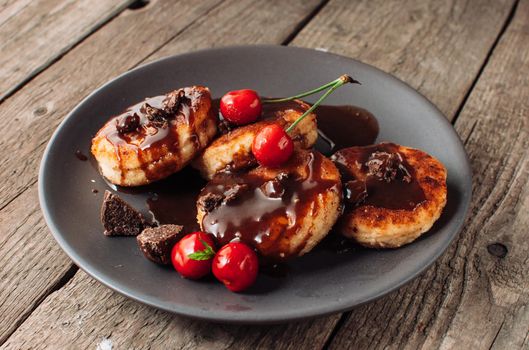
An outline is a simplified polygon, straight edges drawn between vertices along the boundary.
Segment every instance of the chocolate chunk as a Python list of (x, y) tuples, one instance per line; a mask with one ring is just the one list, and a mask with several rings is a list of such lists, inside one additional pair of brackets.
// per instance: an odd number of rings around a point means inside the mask
[(158, 128), (164, 128), (168, 126), (168, 120), (170, 116), (162, 109), (157, 108), (153, 107), (147, 103), (145, 103), (142, 108), (147, 118), (150, 122), (151, 125)]
[(391, 153), (378, 151), (371, 154), (371, 155), (366, 163), (368, 170), (368, 176), (373, 176), (388, 183), (397, 179), (401, 180), (408, 183), (411, 182), (411, 176), (408, 170), (404, 165), (402, 156), (398, 153)]
[(135, 131), (140, 125), (140, 118), (137, 114), (133, 113), (135, 114), (130, 114), (122, 117), (117, 120), (116, 128), (119, 133), (123, 134)]
[(108, 236), (136, 236), (146, 227), (150, 226), (146, 221), (141, 213), (140, 213), (116, 195), (106, 190), (101, 209), (101, 220), (105, 229), (104, 234)]
[(250, 187), (246, 184), (235, 184), (235, 185), (231, 187), (226, 191), (224, 193), (224, 203), (228, 203), (233, 200), (240, 196), (243, 192), (247, 190)]
[(139, 248), (142, 251), (146, 258), (156, 263), (166, 265), (171, 263), (171, 251), (173, 247), (182, 237), (182, 232), (183, 226), (177, 225), (163, 225), (153, 228), (146, 228), (136, 237)]
[(164, 101), (164, 109), (166, 113), (170, 114), (174, 114), (178, 113), (181, 105), (184, 104), (190, 105), (191, 101), (185, 94), (184, 89), (180, 89), (169, 93), (166, 95), (166, 99)]
[(344, 197), (346, 202), (350, 204), (357, 205), (361, 203), (366, 199), (368, 194), (367, 191), (366, 183), (362, 181), (356, 180), (348, 181), (344, 184)]
[(217, 208), (222, 202), (225, 198), (221, 195), (212, 193), (207, 193), (199, 198), (197, 203), (200, 208), (207, 213), (211, 212)]

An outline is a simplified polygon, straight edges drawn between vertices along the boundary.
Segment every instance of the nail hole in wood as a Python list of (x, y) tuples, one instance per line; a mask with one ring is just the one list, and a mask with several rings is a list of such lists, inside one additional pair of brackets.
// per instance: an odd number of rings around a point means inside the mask
[(128, 8), (131, 10), (135, 10), (140, 9), (144, 7), (149, 4), (150, 1), (148, 0), (136, 0), (138, 1), (134, 1)]
[(34, 115), (37, 116), (41, 116), (47, 113), (47, 108), (45, 107), (40, 107), (38, 108), (34, 111)]
[(507, 247), (503, 244), (499, 243), (492, 243), (494, 244), (489, 244), (487, 247), (488, 252), (492, 255), (500, 258), (504, 258), (507, 255), (508, 251)]

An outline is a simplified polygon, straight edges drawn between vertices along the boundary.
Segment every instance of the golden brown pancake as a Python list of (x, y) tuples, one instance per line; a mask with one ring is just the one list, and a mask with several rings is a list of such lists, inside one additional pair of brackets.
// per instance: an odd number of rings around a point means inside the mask
[(213, 234), (222, 246), (233, 240), (239, 240), (255, 248), (262, 256), (271, 260), (282, 260), (305, 254), (326, 236), (336, 221), (341, 211), (342, 190), (339, 172), (332, 161), (315, 151), (297, 150), (287, 164), (279, 168), (258, 167), (246, 173), (235, 174), (222, 172), (216, 175), (202, 190), (197, 203), (197, 219), (203, 231)]
[[(192, 166), (199, 170), (203, 177), (209, 180), (218, 172), (227, 168), (233, 171), (235, 171), (255, 166), (256, 162), (251, 150), (251, 146), (255, 137), (260, 130), (266, 126), (275, 123), (286, 128), (307, 110), (311, 107), (300, 99), (288, 102), (271, 104), (267, 103), (263, 104), (263, 117), (260, 121), (234, 129), (216, 139), (206, 148), (202, 154), (193, 161)], [(290, 133), (296, 148), (304, 149), (308, 149), (316, 142), (317, 136), (316, 114), (311, 113), (298, 124)]]
[(383, 143), (377, 145), (362, 147), (354, 147), (343, 149), (335, 153), (332, 158), (340, 170), (344, 187), (344, 196), (345, 210), (337, 225), (338, 230), (345, 236), (353, 239), (363, 246), (377, 248), (394, 248), (410, 243), (429, 230), (440, 215), (446, 203), (447, 194), (446, 179), (446, 169), (438, 160), (423, 151), (390, 143)]
[(208, 145), (217, 132), (217, 116), (212, 112), (209, 88), (198, 86), (193, 86), (173, 91), (165, 95), (150, 98), (129, 108), (123, 113), (109, 120), (92, 140), (91, 152), (98, 162), (101, 174), (112, 183), (123, 186), (135, 186), (144, 185), (164, 178), (180, 170)]

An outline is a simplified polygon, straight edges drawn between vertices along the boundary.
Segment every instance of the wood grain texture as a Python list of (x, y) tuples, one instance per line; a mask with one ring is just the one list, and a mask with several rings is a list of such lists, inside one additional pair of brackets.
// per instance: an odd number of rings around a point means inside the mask
[(19, 198), (24, 201), (25, 206), (11, 206), (0, 212), (0, 267), (0, 323), (0, 345), (11, 334), (25, 317), (42, 301), (43, 297), (49, 293), (60, 280), (60, 277), (66, 275), (73, 265), (52, 238), (42, 218), (36, 192), (36, 188), (32, 188)]
[(217, 349), (240, 348), (265, 349), (302, 349), (321, 348), (332, 329), (327, 323), (317, 320), (280, 326), (255, 327), (214, 324), (183, 318), (139, 304), (114, 293), (110, 290), (96, 282), (83, 272), (79, 272), (64, 288), (50, 296), (13, 335), (1, 348), (3, 349), (42, 348), (94, 349), (106, 339), (117, 349)]
[[(112, 76), (138, 64), (154, 52), (172, 36), (187, 38), (197, 31), (197, 26), (188, 22), (181, 23), (182, 27), (171, 26), (172, 32), (157, 36), (157, 41), (140, 47), (134, 43), (146, 41), (155, 33), (169, 29), (161, 13), (168, 13), (186, 10), (178, 3), (172, 9), (168, 3), (155, 2), (142, 11), (124, 13), (77, 47), (7, 101), (0, 109), (6, 106), (12, 108), (21, 107), (33, 99), (31, 105), (26, 105), (22, 112), (28, 115), (28, 119), (20, 120), (21, 124), (39, 129), (38, 135), (30, 134), (18, 139), (18, 145), (7, 138), (0, 139), (12, 148), (25, 149), (33, 160), (24, 166), (22, 170), (6, 167), (6, 176), (16, 177), (19, 170), (30, 176), (28, 188), (15, 198), (2, 210), (13, 221), (5, 224), (10, 228), (19, 218), (13, 213), (24, 214), (29, 203), (37, 204), (36, 184), (37, 168), (45, 142), (60, 120), (86, 94)], [(26, 242), (20, 236), (26, 236), (35, 242), (30, 249), (36, 256), (23, 267), (32, 270), (49, 267), (50, 274), (42, 276), (42, 284), (32, 285), (31, 280), (19, 278), (13, 255), (9, 255), (11, 272), (6, 278), (6, 289), (0, 296), (5, 300), (5, 309), (12, 308), (0, 322), (11, 331), (12, 325), (18, 322), (18, 308), (12, 303), (17, 302), (19, 308), (31, 307), (42, 299), (72, 266), (62, 254), (56, 254), (59, 249), (50, 236), (41, 241), (32, 235), (33, 226), (29, 225), (11, 234), (6, 231), (5, 246), (14, 251), (23, 249), (17, 244)], [(249, 16), (250, 20), (243, 22), (226, 32), (227, 38), (234, 42), (242, 32), (255, 34), (246, 37), (247, 43), (264, 42), (281, 42), (288, 36), (295, 25), (302, 20), (320, 3), (316, 0), (308, 1), (276, 2), (275, 15), (269, 11), (259, 11), (264, 7), (261, 1), (232, 1), (215, 8), (216, 15), (206, 22), (200, 22), (199, 26), (221, 25), (223, 20), (227, 26), (243, 13), (262, 13), (268, 20), (278, 17), (273, 26), (262, 26), (263, 18), (259, 15)], [(246, 341), (257, 341), (269, 345), (277, 336), (277, 331), (266, 333), (264, 329), (253, 331)], [(318, 323), (318, 328), (331, 331), (339, 316), (334, 316)], [(144, 25), (154, 18), (158, 18), (163, 26), (159, 28), (150, 23), (148, 31)], [(35, 288), (27, 299), (21, 300), (18, 295), (31, 288)], [(202, 40), (200, 45), (207, 46), (220, 39), (212, 36), (211, 41)], [(41, 214), (36, 212), (37, 221), (40, 226), (45, 226)], [(301, 338), (296, 331), (293, 335), (292, 345), (298, 342)], [(83, 291), (93, 290), (91, 286), (81, 285)], [(108, 49), (111, 43), (122, 43), (113, 49)], [(70, 89), (73, 80), (79, 89)], [(135, 29), (128, 29), (131, 22), (136, 23)], [(77, 64), (86, 65), (79, 73)], [(309, 322), (302, 327), (308, 328), (315, 322)], [(327, 334), (322, 332), (321, 346)], [(279, 16), (283, 12), (288, 12), (289, 16)], [(129, 37), (134, 37), (137, 42), (130, 42)], [(13, 154), (12, 165), (17, 163)], [(0, 245), (0, 256), (4, 253)], [(102, 63), (113, 60), (112, 64)], [(47, 261), (56, 257), (57, 261)], [(26, 91), (31, 92), (29, 96), (25, 95)], [(52, 247), (54, 252), (47, 252)], [(197, 8), (194, 12), (199, 16)], [(65, 265), (60, 269), (55, 267)]]
[(269, 1), (251, 0), (238, 0), (236, 1), (227, 1), (220, 5), (216, 10), (205, 17), (201, 18), (180, 35), (177, 36), (148, 58), (147, 62), (153, 61), (160, 58), (177, 54), (202, 49), (222, 46), (237, 45), (266, 44), (282, 44), (303, 20), (320, 5), (321, 0), (301, 1), (289, 1), (273, 0)]
[(28, 1), (21, 0), (17, 1), (9, 1), (0, 6), (0, 59), (0, 101), (45, 68), (52, 62), (129, 5), (134, 0), (101, 0), (97, 1), (87, 0), (76, 1), (68, 0), (44, 0)]
[[(43, 347), (74, 343), (80, 348), (93, 347), (107, 339), (121, 347), (158, 347), (168, 344), (172, 347), (197, 348), (251, 348), (255, 347), (304, 348), (321, 347), (337, 320), (338, 316), (295, 324), (272, 327), (236, 327), (198, 323), (149, 309), (131, 301), (126, 300), (98, 284), (79, 272), (69, 284), (46, 299), (4, 345), (5, 348)], [(382, 66), (387, 65), (402, 78), (413, 83), (407, 76), (428, 78), (430, 70), (433, 76), (439, 71), (450, 71), (463, 64), (464, 79), (455, 79), (452, 88), (461, 92), (463, 96), (456, 95), (462, 101), (466, 91), (461, 85), (470, 86), (473, 79), (472, 72), (477, 72), (489, 49), (486, 45), (459, 45), (458, 50), (470, 50), (476, 57), (471, 59), (457, 51), (434, 67), (430, 60), (429, 51), (438, 52), (448, 43), (438, 39), (439, 35), (450, 42), (456, 34), (449, 26), (440, 26), (428, 31), (428, 23), (435, 22), (427, 7), (418, 18), (419, 24), (413, 21), (394, 23), (400, 27), (384, 26), (378, 21), (355, 22), (366, 16), (391, 19), (394, 13), (413, 12), (415, 4), (402, 4), (403, 10), (385, 2), (360, 2), (352, 6), (344, 6), (345, 2), (329, 2), (336, 8), (329, 14), (326, 7), (316, 16), (315, 22), (330, 23), (321, 17), (333, 16), (332, 24), (343, 30), (345, 39), (331, 51), (353, 56), (360, 51), (355, 44), (359, 41), (376, 42), (380, 56), (374, 51), (370, 54), (380, 62), (358, 55), (362, 60)], [(346, 322), (347, 327), (334, 338), (333, 348), (350, 347), (358, 348), (392, 346), (426, 343), (424, 331), (428, 334), (429, 344), (439, 345), (446, 330), (433, 322), (423, 324), (422, 320), (432, 320), (423, 314), (423, 308), (428, 306), (437, 313), (454, 316), (455, 307), (449, 303), (445, 309), (442, 302), (454, 291), (445, 286), (445, 280), (435, 277), (456, 274), (458, 279), (463, 265), (438, 263), (424, 277), (413, 282), (407, 287), (375, 303), (359, 309)], [(223, 3), (204, 18), (197, 21), (168, 43), (168, 47), (150, 54), (150, 59), (172, 53), (214, 44), (203, 37), (208, 35), (207, 29), (190, 42), (185, 40), (197, 30), (216, 25), (206, 19), (211, 16), (217, 21), (225, 17), (217, 13), (217, 9), (228, 8), (226, 18), (237, 15), (241, 10), (234, 9)], [(318, 40), (303, 30), (295, 41), (295, 45), (328, 48), (329, 43), (336, 44), (337, 35), (333, 30), (318, 34)], [(485, 28), (488, 37), (479, 39), (491, 45), (508, 13), (508, 8), (499, 10), (486, 24), (497, 31)], [(396, 34), (395, 30), (416, 32), (419, 26), (421, 35), (430, 35), (431, 47), (427, 50), (414, 50), (414, 40)], [(439, 98), (433, 89), (428, 97), (438, 100), (448, 108), (453, 108), (447, 99), (454, 97), (453, 92), (441, 89)], [(520, 308), (510, 327), (524, 328), (518, 324), (526, 318), (524, 309)], [(24, 207), (26, 199), (20, 200), (25, 193), (10, 202), (9, 207)], [(32, 178), (25, 178), (19, 192), (32, 187)], [(46, 126), (41, 119), (38, 126), (43, 128), (42, 137), (56, 126)], [(369, 37), (348, 37), (348, 33), (355, 29)], [(403, 51), (388, 56), (386, 45)], [(39, 90), (40, 102), (46, 101), (46, 90)], [(227, 42), (236, 42), (227, 30), (224, 38)], [(32, 150), (39, 154), (43, 145), (36, 144)], [(52, 116), (53, 124), (65, 114)], [(259, 32), (258, 40), (266, 40), (264, 32)], [(503, 339), (501, 331), (496, 339), (497, 343)], [(17, 165), (13, 161), (10, 170), (17, 170)], [(461, 35), (462, 41), (467, 42), (469, 36)], [(310, 22), (307, 30), (316, 31)], [(31, 159), (26, 166), (36, 163)], [(46, 75), (55, 65), (41, 75)], [(223, 26), (219, 25), (216, 30), (222, 30)], [(68, 88), (60, 91), (67, 94)], [(473, 5), (465, 3), (463, 8)], [(250, 31), (243, 26), (244, 33)], [(401, 55), (404, 61), (398, 63)], [(60, 89), (60, 84), (52, 87)], [(503, 330), (507, 337), (511, 334)], [(446, 29), (450, 35), (443, 34)]]
[(299, 34), (291, 44), (297, 46), (310, 47), (345, 55), (373, 65), (398, 77), (426, 96), (451, 120), (464, 98), (508, 15), (514, 0), (414, 1), (374, 1), (366, 0), (358, 1), (336, 0), (328, 3), (325, 7)]
[(456, 122), (456, 128), (463, 139), (472, 164), (474, 175), (474, 187), (471, 211), (464, 230), (450, 248), (428, 273), (408, 286), (379, 301), (353, 311), (332, 342), (331, 349), (355, 348), (464, 349), (528, 349), (529, 343), (529, 186), (529, 76), (520, 73), (529, 69), (529, 1), (522, 1), (517, 10), (514, 19), (499, 42)]
[(127, 10), (70, 52), (10, 98), (0, 105), (0, 117), (5, 122), (4, 127), (6, 131), (0, 137), (0, 178), (5, 179), (0, 185), (0, 190), (4, 192), (0, 196), (0, 209), (36, 181), (38, 168), (43, 149), (53, 131), (68, 112), (85, 96), (97, 87), (121, 73), (137, 65), (166, 42), (183, 30), (198, 18), (214, 8), (222, 0), (199, 0), (192, 3), (181, 1), (157, 1), (140, 10), (133, 11)]
[[(0, 158), (2, 183), (6, 180), (26, 177), (28, 189), (0, 211), (0, 261), (3, 265), (0, 284), (0, 344), (27, 315), (71, 269), (72, 263), (62, 253), (46, 227), (38, 206), (36, 183), (39, 159), (52, 131), (66, 114), (83, 97), (96, 87), (112, 77), (137, 64), (166, 41), (216, 5), (218, 1), (207, 0), (190, 3), (184, 1), (163, 3), (137, 11), (126, 11), (117, 18), (69, 53), (13, 96), (0, 105), (0, 117), (13, 132), (2, 135), (0, 139), (1, 148), (6, 151)], [(23, 149), (27, 157), (35, 158), (21, 167), (11, 166), (21, 159), (16, 154)], [(138, 26), (130, 27), (131, 20)], [(177, 19), (176, 23), (171, 23), (170, 18)], [(151, 21), (156, 16), (160, 21)], [(133, 36), (138, 42), (131, 41)]]

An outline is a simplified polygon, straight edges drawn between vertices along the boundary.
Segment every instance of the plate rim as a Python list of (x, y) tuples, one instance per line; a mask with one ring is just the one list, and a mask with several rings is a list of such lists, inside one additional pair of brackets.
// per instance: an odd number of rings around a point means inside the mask
[[(450, 245), (463, 229), (468, 216), (473, 192), (472, 170), (469, 157), (462, 141), (454, 127), (440, 110), (429, 99), (402, 80), (376, 67), (353, 58), (338, 54), (314, 49), (291, 46), (273, 45), (236, 45), (197, 50), (169, 56), (135, 67), (122, 73), (106, 82), (95, 89), (79, 102), (75, 106), (63, 119), (55, 129), (46, 146), (41, 159), (38, 176), (38, 193), (40, 208), (46, 223), (52, 235), (61, 248), (78, 268), (106, 287), (124, 296), (142, 304), (175, 314), (195, 319), (214, 322), (238, 324), (273, 324), (297, 321), (346, 312), (360, 306), (374, 301), (404, 286), (427, 271), (446, 251)], [(326, 304), (327, 306), (299, 312), (295, 310), (285, 310), (284, 314), (273, 317), (249, 317), (243, 312), (236, 313), (222, 310), (206, 311), (181, 305), (175, 308), (164, 307), (139, 297), (112, 282), (113, 280), (99, 273), (88, 264), (83, 264), (83, 258), (65, 241), (60, 233), (60, 228), (55, 225), (46, 202), (47, 192), (44, 186), (46, 175), (46, 164), (50, 154), (51, 148), (62, 130), (77, 111), (90, 99), (115, 81), (135, 72), (177, 58), (190, 55), (210, 54), (215, 52), (245, 50), (246, 49), (262, 49), (304, 51), (308, 54), (330, 55), (343, 60), (348, 60), (364, 66), (369, 69), (381, 73), (417, 95), (436, 112), (434, 116), (450, 127), (454, 140), (462, 151), (464, 156), (464, 165), (463, 172), (469, 175), (465, 180), (464, 187), (468, 189), (459, 200), (464, 214), (459, 224), (442, 243), (439, 249), (432, 255), (427, 263), (415, 269), (415, 271), (397, 283), (352, 305), (340, 306), (336, 303)]]

